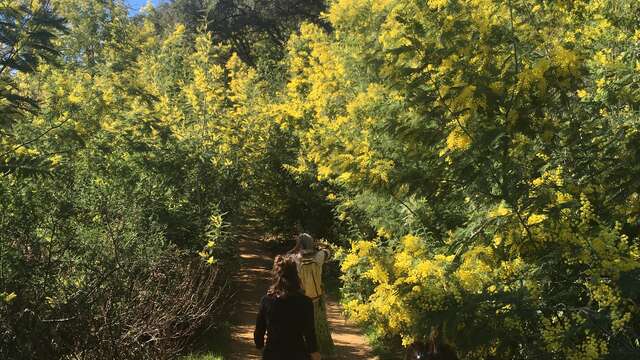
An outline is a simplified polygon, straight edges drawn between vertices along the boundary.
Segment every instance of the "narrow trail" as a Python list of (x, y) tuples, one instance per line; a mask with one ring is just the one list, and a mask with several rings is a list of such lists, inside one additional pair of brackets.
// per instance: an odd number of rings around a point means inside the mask
[[(272, 266), (273, 257), (261, 241), (250, 236), (243, 236), (240, 240), (241, 268), (234, 279), (238, 287), (238, 307), (233, 319), (232, 334), (230, 349), (230, 359), (237, 360), (261, 359), (260, 352), (253, 346), (253, 331), (260, 298), (265, 294), (270, 280), (270, 270)], [(338, 355), (336, 359), (345, 360), (375, 359), (369, 355), (370, 349), (358, 328), (351, 324), (342, 316), (340, 305), (330, 299), (328, 303), (328, 317), (332, 331), (332, 336), (337, 348)]]

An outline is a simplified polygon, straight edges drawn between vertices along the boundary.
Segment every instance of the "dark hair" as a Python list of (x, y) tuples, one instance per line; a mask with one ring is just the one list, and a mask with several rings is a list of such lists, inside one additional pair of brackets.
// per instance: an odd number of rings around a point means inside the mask
[(443, 341), (442, 337), (436, 329), (433, 328), (427, 344), (420, 342), (412, 343), (407, 349), (405, 360), (459, 360), (454, 349)]
[(286, 297), (291, 294), (302, 293), (301, 281), (298, 275), (297, 269), (297, 265), (294, 259), (288, 256), (277, 255), (275, 259), (272, 272), (273, 282), (267, 293), (269, 296), (282, 297)]

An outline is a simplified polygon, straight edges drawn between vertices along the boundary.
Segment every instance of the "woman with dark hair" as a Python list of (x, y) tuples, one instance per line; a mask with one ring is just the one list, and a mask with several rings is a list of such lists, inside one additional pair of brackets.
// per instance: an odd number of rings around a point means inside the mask
[(298, 271), (302, 284), (302, 288), (306, 296), (310, 298), (313, 302), (316, 335), (319, 351), (323, 358), (331, 358), (335, 357), (335, 347), (332, 338), (326, 311), (326, 301), (324, 297), (324, 287), (322, 281), (322, 273), (324, 263), (329, 260), (331, 255), (328, 249), (318, 249), (315, 239), (307, 233), (301, 233), (297, 239), (296, 246), (288, 253), (296, 260), (298, 267)]
[[(297, 264), (292, 258), (278, 255), (275, 259), (273, 270), (273, 282), (266, 295), (262, 298), (254, 333), (254, 341), (257, 348), (263, 350), (263, 360), (320, 360), (320, 355), (317, 351), (317, 344), (314, 323), (314, 314), (312, 301), (304, 295), (297, 269)], [(265, 343), (265, 333), (267, 338)]]

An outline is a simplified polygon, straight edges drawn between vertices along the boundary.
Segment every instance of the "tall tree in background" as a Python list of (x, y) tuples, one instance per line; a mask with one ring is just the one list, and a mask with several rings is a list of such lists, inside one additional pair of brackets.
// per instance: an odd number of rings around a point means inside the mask
[(321, 0), (175, 0), (161, 5), (154, 11), (155, 23), (168, 30), (176, 23), (183, 23), (192, 32), (203, 26), (213, 35), (212, 39), (216, 42), (224, 42), (229, 44), (242, 60), (250, 64), (254, 64), (258, 55), (263, 56), (280, 57), (283, 53), (284, 46), (291, 32), (297, 28), (298, 24), (304, 21), (325, 25), (320, 18), (320, 14), (325, 8), (325, 2)]
[(6, 131), (15, 119), (15, 116), (24, 111), (34, 111), (37, 107), (37, 103), (34, 99), (20, 95), (17, 86), (16, 78), (21, 72), (26, 73), (33, 72), (41, 61), (51, 62), (58, 53), (53, 43), (57, 32), (64, 30), (64, 22), (62, 18), (56, 15), (48, 1), (33, 1), (5, 0), (0, 3), (0, 113), (4, 114), (0, 119), (1, 135), (7, 135)]
[(53, 9), (51, 3), (47, 0), (24, 1), (20, 0), (2, 0), (0, 4), (0, 115), (0, 174), (6, 174), (21, 169), (35, 169), (33, 158), (16, 156), (16, 151), (20, 150), (28, 143), (36, 141), (51, 130), (50, 128), (38, 133), (29, 134), (28, 138), (20, 141), (16, 140), (14, 124), (27, 113), (36, 113), (39, 109), (39, 104), (35, 97), (24, 92), (25, 83), (20, 80), (25, 74), (34, 73), (41, 64), (54, 62), (59, 53), (54, 43), (57, 35), (65, 30), (65, 21)]

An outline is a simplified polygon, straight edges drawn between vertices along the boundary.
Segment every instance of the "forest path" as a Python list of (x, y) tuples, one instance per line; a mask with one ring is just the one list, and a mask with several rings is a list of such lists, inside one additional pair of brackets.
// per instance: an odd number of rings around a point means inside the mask
[[(255, 348), (253, 341), (253, 332), (260, 300), (270, 283), (270, 272), (275, 254), (268, 250), (264, 243), (249, 233), (240, 239), (239, 249), (241, 258), (241, 269), (235, 276), (234, 280), (238, 289), (237, 297), (238, 303), (233, 319), (229, 359), (240, 360), (261, 359), (260, 351)], [(332, 331), (332, 337), (337, 348), (337, 359), (345, 360), (374, 359), (370, 355), (370, 349), (360, 331), (357, 327), (347, 321), (342, 315), (342, 310), (339, 304), (333, 299), (328, 299), (328, 317)]]

